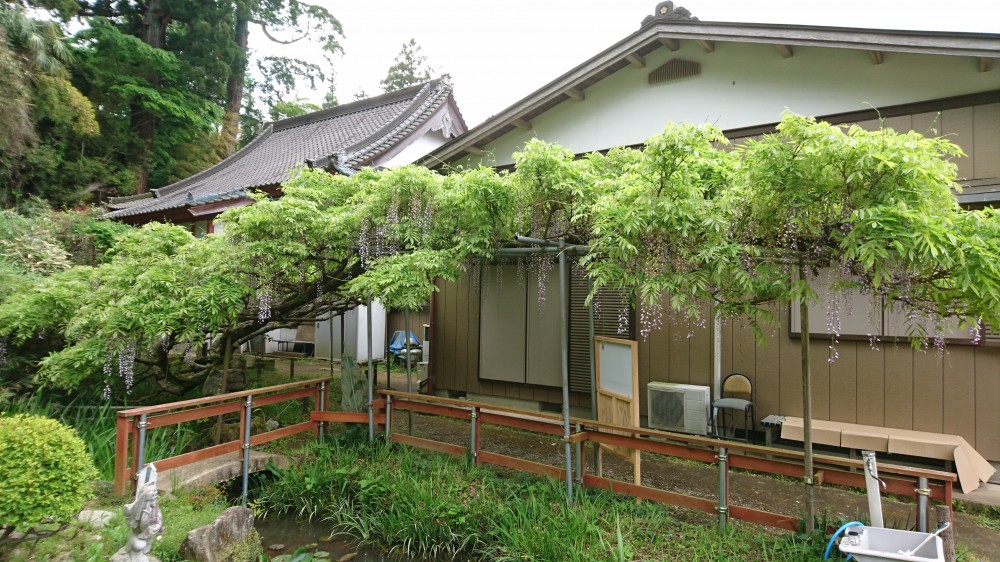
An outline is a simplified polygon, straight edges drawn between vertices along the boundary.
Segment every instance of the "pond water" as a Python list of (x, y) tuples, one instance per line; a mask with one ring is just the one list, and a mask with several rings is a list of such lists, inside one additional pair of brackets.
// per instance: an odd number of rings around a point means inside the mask
[[(324, 559), (335, 562), (356, 553), (354, 557), (349, 559), (353, 562), (409, 562), (417, 559), (360, 548), (354, 542), (330, 537), (330, 526), (314, 523), (299, 522), (292, 517), (273, 517), (255, 521), (255, 527), (261, 536), (267, 555), (273, 560), (280, 555), (294, 553), (299, 547), (305, 547), (308, 553), (325, 552), (330, 555)], [(270, 546), (282, 545), (281, 549), (271, 549)]]

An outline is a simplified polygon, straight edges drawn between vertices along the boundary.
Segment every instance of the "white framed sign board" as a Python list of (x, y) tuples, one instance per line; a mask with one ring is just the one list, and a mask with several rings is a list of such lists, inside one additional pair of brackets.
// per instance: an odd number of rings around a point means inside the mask
[[(638, 345), (636, 341), (600, 336), (595, 336), (594, 343), (598, 421), (626, 427), (640, 427), (638, 375)], [(634, 464), (634, 483), (638, 485), (641, 480), (640, 459), (640, 450), (602, 444), (598, 452), (605, 450), (625, 458)]]

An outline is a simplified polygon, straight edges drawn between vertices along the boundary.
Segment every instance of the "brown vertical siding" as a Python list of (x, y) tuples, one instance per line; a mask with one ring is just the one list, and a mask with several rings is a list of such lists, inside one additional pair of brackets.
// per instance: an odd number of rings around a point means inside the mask
[(885, 422), (885, 364), (882, 350), (874, 348), (868, 343), (856, 345), (857, 385), (857, 424), (883, 426)]
[(468, 392), (485, 392), (480, 388), (479, 371), (480, 330), (481, 308), (481, 283), (470, 283), (468, 275), (462, 280), (470, 286), (466, 304), (469, 311), (466, 324), (461, 327), (467, 334), (468, 340), (468, 350), (467, 361), (464, 367), (466, 372), (459, 376), (466, 381)]
[(908, 343), (904, 342), (895, 344), (887, 343), (884, 348), (885, 382), (885, 426), (893, 428), (912, 429), (913, 409), (913, 351)]
[(925, 113), (915, 114), (911, 116), (912, 120), (912, 130), (925, 136), (930, 137), (935, 137), (940, 135), (941, 128), (940, 117), (940, 112), (927, 112)]
[(814, 418), (826, 420), (830, 419), (830, 400), (829, 383), (830, 379), (829, 346), (829, 340), (811, 337), (810, 342), (810, 367), (812, 391), (812, 414)]
[(975, 445), (977, 436), (976, 425), (976, 400), (972, 398), (976, 395), (976, 375), (975, 366), (977, 349), (966, 346), (951, 346), (947, 351), (944, 362), (943, 394), (943, 433), (963, 435), (969, 443)]
[(706, 303), (701, 306), (701, 316), (705, 321), (699, 324), (687, 324), (684, 329), (684, 336), (690, 333), (688, 349), (690, 350), (689, 371), (688, 377), (690, 384), (710, 385), (712, 376), (713, 346), (713, 312), (710, 304)]
[(442, 365), (456, 383), (465, 386), (465, 378), (456, 362), (457, 347), (462, 343), (459, 339), (459, 335), (463, 328), (457, 324), (457, 284), (453, 282), (447, 282), (443, 291), (445, 295), (445, 313), (442, 319), (448, 328), (445, 336), (447, 344), (441, 348), (440, 354)]
[(843, 342), (835, 346), (838, 354), (837, 358), (829, 367), (829, 394), (833, 404), (830, 409), (830, 420), (849, 423), (857, 423), (858, 398), (858, 380), (859, 375), (858, 356), (858, 345), (854, 342)]
[(912, 425), (914, 430), (941, 433), (943, 429), (943, 354), (932, 348), (918, 353), (923, 356), (915, 358), (913, 368), (913, 420)]
[[(760, 345), (756, 347), (755, 383), (756, 400), (755, 409), (758, 414), (766, 412), (780, 412), (780, 378), (779, 374), (781, 345), (778, 345), (780, 329), (780, 324), (762, 326), (767, 345)], [(770, 305), (771, 313), (777, 316), (780, 305)], [(762, 419), (766, 414), (756, 416)]]
[[(988, 104), (973, 107), (974, 125), (972, 149), (974, 162), (973, 169), (975, 178), (993, 178), (1000, 177), (1000, 104)], [(966, 144), (958, 140), (959, 144)]]
[[(424, 337), (423, 332), (423, 325), (430, 323), (430, 306), (422, 310), (410, 312), (410, 330), (422, 341)], [(387, 321), (386, 325), (387, 331), (387, 343), (395, 331), (403, 331), (405, 326), (405, 312), (392, 310), (387, 312)]]
[(974, 404), (976, 415), (976, 433), (975, 448), (989, 460), (1000, 460), (1000, 394), (1000, 349), (994, 348), (976, 350), (975, 365), (975, 397), (966, 397), (965, 404)]
[(779, 391), (780, 395), (779, 405), (781, 409), (777, 413), (781, 415), (796, 416), (802, 416), (802, 400), (803, 390), (802, 385), (801, 352), (800, 341), (791, 339), (788, 334), (790, 329), (790, 306), (781, 306), (779, 326), (781, 331), (778, 342), (780, 357), (779, 371), (780, 383)]
[(963, 108), (951, 109), (942, 111), (941, 124), (941, 132), (943, 136), (948, 136), (951, 141), (963, 147), (967, 157), (955, 159), (958, 167), (958, 175), (960, 179), (975, 178), (975, 151), (972, 145), (973, 139), (973, 107), (967, 107)]
[[(913, 351), (908, 342), (881, 342), (874, 348), (866, 341), (844, 341), (836, 345), (839, 357), (830, 363), (829, 340), (816, 337), (810, 350), (815, 418), (961, 435), (991, 461), (1000, 459), (1000, 346), (951, 345), (941, 357), (935, 350)], [(438, 283), (442, 290), (435, 300), (434, 353), (436, 388), (526, 399), (556, 404), (562, 401), (560, 388), (479, 380), (479, 343), (480, 297), (478, 288), (464, 280), (459, 283)], [(764, 341), (758, 344), (747, 321), (727, 320), (723, 327), (723, 375), (736, 370), (749, 374), (757, 387), (757, 419), (770, 414), (802, 416), (800, 339), (790, 336), (789, 305), (774, 305), (777, 325), (764, 326)], [(662, 327), (639, 341), (640, 412), (646, 415), (646, 383), (656, 381), (711, 385), (712, 335), (711, 308), (704, 306), (705, 322), (691, 322), (682, 316), (665, 313)], [(960, 178), (985, 179), (1000, 177), (1000, 104), (992, 104), (889, 118), (884, 125), (901, 132), (911, 128), (925, 135), (944, 135), (964, 148), (969, 157), (956, 159)], [(590, 394), (573, 392), (570, 401), (573, 406), (590, 407)], [(871, 131), (881, 125), (876, 119), (858, 124)]]

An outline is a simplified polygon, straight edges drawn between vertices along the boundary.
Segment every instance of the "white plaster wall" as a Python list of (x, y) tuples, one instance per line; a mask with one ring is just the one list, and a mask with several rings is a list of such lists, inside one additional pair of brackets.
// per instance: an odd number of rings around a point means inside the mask
[[(885, 53), (884, 64), (872, 65), (866, 51), (796, 46), (794, 56), (785, 60), (772, 45), (717, 43), (715, 53), (706, 53), (693, 41), (685, 41), (676, 53), (661, 47), (646, 57), (646, 68), (626, 67), (585, 90), (584, 102), (567, 100), (532, 120), (533, 131), (515, 130), (489, 145), (481, 163), (494, 166), (512, 163), (511, 154), (523, 147), (524, 142), (533, 136), (559, 144), (577, 153), (642, 142), (670, 122), (709, 123), (727, 129), (777, 122), (785, 109), (806, 115), (823, 115), (916, 102), (1000, 88), (1000, 76), (995, 72), (978, 72), (978, 61), (969, 57)], [(673, 57), (702, 63), (702, 75), (649, 86), (647, 74)], [(481, 159), (467, 158), (462, 164), (477, 165)]]
[(447, 139), (444, 136), (440, 131), (429, 131), (414, 141), (381, 165), (387, 168), (394, 168), (404, 166), (411, 163), (445, 143)]

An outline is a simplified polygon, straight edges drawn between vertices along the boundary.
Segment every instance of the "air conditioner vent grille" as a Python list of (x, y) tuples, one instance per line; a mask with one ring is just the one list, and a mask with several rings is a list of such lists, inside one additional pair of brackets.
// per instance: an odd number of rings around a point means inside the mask
[(671, 383), (660, 383), (654, 382), (648, 384), (648, 422), (650, 427), (675, 432), (703, 435), (708, 433), (710, 401), (710, 388), (706, 386)]

